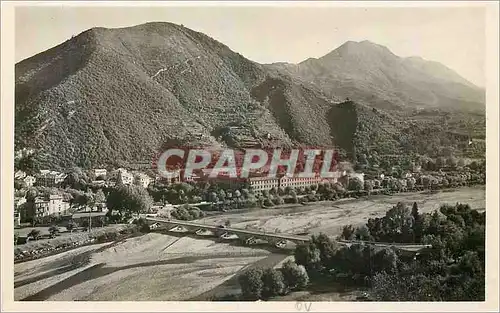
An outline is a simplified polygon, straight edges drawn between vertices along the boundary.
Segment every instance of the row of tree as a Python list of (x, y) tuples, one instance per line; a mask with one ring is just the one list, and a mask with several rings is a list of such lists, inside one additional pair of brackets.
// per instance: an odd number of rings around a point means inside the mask
[(485, 214), (471, 209), (469, 205), (459, 204), (452, 206), (443, 204), (437, 212), (420, 214), (416, 202), (411, 209), (400, 203), (388, 211), (384, 217), (369, 220), (366, 225), (356, 228), (349, 225), (343, 228), (341, 239), (383, 242), (418, 243), (429, 244), (433, 248), (421, 250), (418, 254), (410, 255), (394, 248), (377, 248), (370, 244), (362, 244), (340, 245), (326, 235), (312, 236), (310, 243), (297, 246), (294, 252), (295, 264), (304, 266), (312, 283), (328, 284), (332, 282), (337, 282), (345, 285), (364, 286), (370, 287), (374, 300), (391, 301), (452, 301), (467, 300), (480, 301), (484, 300), (485, 268)]
[(309, 284), (309, 278), (307, 272), (303, 266), (298, 265), (291, 261), (286, 261), (282, 267), (278, 269), (270, 268), (266, 269), (258, 268), (249, 269), (237, 278), (242, 289), (242, 295), (244, 300), (249, 300), (268, 299), (275, 296), (284, 295), (292, 291), (303, 290)]

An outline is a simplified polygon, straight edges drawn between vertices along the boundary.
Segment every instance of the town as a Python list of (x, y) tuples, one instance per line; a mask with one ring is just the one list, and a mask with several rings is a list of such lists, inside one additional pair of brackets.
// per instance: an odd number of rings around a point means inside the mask
[[(252, 173), (248, 178), (234, 180), (223, 176), (211, 177), (206, 170), (198, 170), (195, 175), (184, 178), (180, 170), (175, 177), (165, 177), (154, 172), (150, 169), (142, 171), (122, 168), (98, 168), (86, 170), (76, 168), (63, 172), (52, 170), (44, 170), (29, 173), (19, 169), (14, 173), (15, 189), (14, 214), (14, 227), (19, 228), (29, 228), (35, 226), (75, 227), (89, 231), (93, 227), (102, 227), (110, 223), (129, 223), (143, 215), (157, 216), (160, 210), (160, 216), (169, 218), (192, 219), (188, 212), (195, 212), (194, 217), (216, 211), (225, 212), (236, 209), (259, 207), (266, 208), (295, 203), (305, 204), (311, 202), (344, 198), (459, 187), (485, 183), (485, 163), (472, 162), (466, 165), (463, 159), (449, 158), (428, 159), (418, 162), (405, 162), (396, 165), (384, 164), (385, 168), (376, 163), (367, 166), (366, 156), (360, 156), (361, 161), (355, 165), (356, 171), (350, 162), (340, 162), (333, 177), (325, 178), (316, 173), (316, 177), (299, 177), (282, 172), (276, 177), (270, 177), (259, 172)], [(120, 206), (124, 201), (114, 201), (113, 197), (119, 188), (127, 186), (138, 191), (140, 204), (136, 207)], [(39, 238), (28, 235), (16, 236), (16, 244)], [(30, 157), (31, 153), (25, 154), (17, 157)], [(44, 237), (52, 237), (49, 233)]]

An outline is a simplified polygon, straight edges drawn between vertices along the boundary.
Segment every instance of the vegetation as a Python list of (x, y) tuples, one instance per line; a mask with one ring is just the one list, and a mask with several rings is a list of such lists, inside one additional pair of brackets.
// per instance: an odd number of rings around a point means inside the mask
[(129, 186), (119, 186), (111, 190), (106, 200), (107, 208), (111, 210), (134, 212), (147, 212), (153, 203), (151, 196), (148, 194), (147, 190), (140, 186), (131, 185)]
[[(329, 75), (331, 64), (313, 65), (323, 59), (310, 60), (301, 64), (299, 71), (290, 71), (286, 65), (259, 66), (207, 36), (177, 25), (154, 23), (119, 31), (135, 33), (118, 41), (115, 30), (102, 29), (85, 32), (60, 46), (16, 64), (16, 124), (15, 141), (17, 150), (23, 147), (46, 147), (47, 154), (34, 153), (33, 162), (45, 168), (91, 167), (106, 163), (118, 166), (140, 160), (150, 160), (164, 142), (173, 142), (178, 146), (197, 144), (200, 138), (215, 138), (221, 143), (234, 147), (244, 146), (248, 141), (263, 146), (290, 146), (294, 141), (306, 145), (339, 145), (355, 161), (354, 152), (368, 155), (360, 161), (369, 164), (377, 161), (370, 158), (371, 151), (377, 151), (379, 155), (411, 153), (445, 156), (447, 149), (459, 150), (469, 138), (484, 138), (484, 112), (470, 114), (471, 109), (484, 110), (482, 92), (461, 84), (460, 91), (453, 90), (433, 78), (433, 74), (410, 67), (393, 55), (368, 48), (363, 55), (387, 72), (389, 81), (395, 81), (394, 70), (403, 70), (405, 77), (397, 76), (397, 92), (383, 89), (363, 63), (347, 54), (341, 64), (335, 64), (335, 76)], [(432, 81), (438, 106), (445, 109), (411, 110), (421, 102), (428, 106), (430, 94), (426, 86), (413, 87), (417, 81)], [(114, 47), (106, 54), (98, 53), (101, 43), (91, 39), (96, 34), (111, 39), (105, 44)], [(164, 42), (167, 37), (183, 43), (180, 51), (174, 51)], [(352, 84), (339, 86), (337, 79), (343, 79), (344, 74), (355, 78)], [(359, 104), (349, 101), (340, 106), (329, 99), (354, 98)], [(200, 49), (207, 52), (203, 61), (191, 57)], [(135, 68), (114, 65), (142, 62), (143, 66)], [(232, 125), (242, 126), (239, 132), (225, 131)], [(311, 67), (327, 69), (325, 73), (311, 71)], [(214, 139), (205, 139), (203, 143), (214, 144)], [(473, 143), (480, 152), (484, 145)], [(45, 68), (34, 75), (29, 74), (39, 68)], [(178, 74), (194, 68), (189, 75)], [(194, 114), (190, 112), (210, 112), (210, 114)], [(143, 38), (148, 38), (148, 45), (143, 44)], [(144, 55), (157, 55), (154, 60)], [(184, 123), (171, 123), (173, 118)], [(161, 67), (172, 70), (158, 72)], [(58, 60), (49, 65), (46, 60)], [(74, 63), (75, 54), (80, 62)], [(222, 71), (219, 64), (227, 65)], [(157, 125), (164, 125), (159, 132)], [(159, 51), (171, 51), (163, 55)], [(343, 53), (341, 46), (336, 52)], [(415, 80), (415, 76), (426, 78)], [(461, 79), (454, 76), (451, 81)]]
[(303, 265), (298, 265), (294, 262), (290, 260), (283, 264), (283, 266), (281, 270), (283, 274), (284, 282), (285, 285), (289, 291), (294, 291), (301, 290), (307, 287), (309, 281), (309, 277), (306, 270)]
[(32, 238), (34, 240), (38, 240), (40, 236), (40, 231), (36, 229), (32, 229), (28, 234), (27, 236), (28, 238)]
[[(324, 234), (312, 237), (309, 243), (297, 246), (294, 252), (295, 262), (286, 262), (281, 270), (282, 276), (270, 271), (259, 271), (268, 274), (253, 275), (254, 285), (259, 287), (257, 292), (244, 291), (245, 297), (260, 298), (264, 299), (307, 287), (309, 283), (318, 284), (338, 282), (344, 285), (370, 287), (374, 300), (389, 301), (484, 301), (485, 267), (485, 213), (480, 213), (463, 204), (441, 206), (438, 212), (420, 214), (415, 202), (410, 210), (403, 204), (399, 203), (387, 212), (385, 217), (368, 220), (366, 225), (358, 228), (348, 225), (343, 228), (341, 239), (371, 240), (381, 242), (393, 242), (430, 244), (432, 248), (422, 250), (416, 254), (409, 254), (391, 247), (379, 248), (369, 244), (356, 243), (348, 246), (341, 246)], [(240, 280), (241, 285), (248, 280)]]
[(205, 216), (205, 212), (201, 211), (200, 209), (196, 207), (192, 207), (188, 205), (183, 206), (175, 209), (171, 212), (171, 216), (179, 220), (185, 220), (187, 221), (201, 218)]
[(59, 228), (56, 226), (54, 225), (49, 228), (49, 232), (52, 239), (53, 238), (57, 236), (59, 232)]

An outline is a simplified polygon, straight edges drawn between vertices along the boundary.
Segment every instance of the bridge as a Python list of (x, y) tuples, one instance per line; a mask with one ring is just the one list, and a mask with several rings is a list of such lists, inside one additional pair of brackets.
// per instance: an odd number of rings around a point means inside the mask
[[(172, 232), (183, 233), (195, 233), (199, 235), (213, 235), (225, 239), (239, 239), (243, 241), (259, 239), (278, 246), (282, 245), (288, 241), (297, 244), (308, 243), (311, 239), (310, 237), (281, 233), (274, 233), (262, 231), (244, 229), (218, 226), (186, 221), (146, 217), (146, 220), (151, 224), (159, 223), (167, 226), (168, 230)], [(417, 253), (433, 247), (430, 245), (396, 243), (390, 243), (363, 241), (358, 241), (336, 240), (339, 244), (347, 246), (358, 243), (367, 244), (382, 248), (385, 247), (393, 247), (400, 250), (412, 253)]]

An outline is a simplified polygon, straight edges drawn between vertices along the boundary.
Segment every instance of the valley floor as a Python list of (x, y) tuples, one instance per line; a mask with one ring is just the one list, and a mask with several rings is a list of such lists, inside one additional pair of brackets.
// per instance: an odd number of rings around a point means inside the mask
[[(237, 274), (251, 266), (269, 267), (280, 265), (289, 255), (272, 252), (262, 248), (240, 246), (208, 239), (174, 236), (156, 233), (151, 233), (117, 242), (86, 246), (40, 259), (14, 265), (15, 300), (47, 300), (51, 301), (90, 300), (107, 301), (174, 300), (208, 300), (225, 294), (238, 292)], [(410, 203), (417, 202), (422, 213), (438, 208), (443, 203), (469, 203), (473, 209), (485, 209), (485, 188), (472, 188), (463, 188), (453, 191), (430, 194), (412, 193), (319, 203), (290, 208), (256, 209), (243, 212), (207, 217), (199, 222), (210, 224), (220, 224), (230, 219), (231, 227), (240, 228), (246, 227), (292, 233), (308, 232), (338, 235), (343, 225), (364, 223), (368, 218), (383, 215), (391, 207), (401, 201)], [(344, 301), (351, 299), (352, 294), (331, 292), (316, 294), (303, 292), (284, 297), (277, 300)]]
[(356, 199), (344, 199), (333, 202), (329, 201), (313, 203), (306, 205), (295, 205), (287, 207), (249, 210), (234, 214), (230, 212), (219, 215), (207, 217), (199, 220), (200, 223), (223, 225), (228, 219), (234, 228), (246, 228), (271, 232), (291, 233), (295, 234), (307, 232), (314, 234), (322, 232), (328, 235), (335, 236), (340, 234), (343, 226), (348, 224), (357, 225), (364, 224), (369, 218), (383, 216), (388, 210), (399, 202), (403, 202), (411, 206), (415, 201), (418, 205), (419, 209), (422, 213), (432, 211), (439, 208), (443, 204), (467, 203), (474, 209), (484, 209), (486, 205), (486, 198), (484, 185), (479, 187), (465, 187), (449, 191), (441, 191), (434, 193), (419, 192), (415, 193), (403, 193), (390, 196), (386, 195), (378, 195)]

